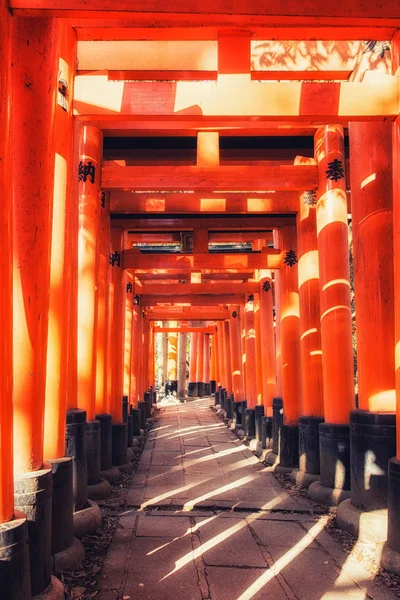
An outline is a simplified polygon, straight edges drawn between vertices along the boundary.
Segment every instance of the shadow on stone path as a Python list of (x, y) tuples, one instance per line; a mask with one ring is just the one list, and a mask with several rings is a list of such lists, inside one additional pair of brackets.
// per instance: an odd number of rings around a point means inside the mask
[(122, 514), (107, 555), (99, 584), (98, 600), (246, 600), (257, 599), (284, 600), (355, 599), (391, 600), (397, 597), (378, 582), (325, 531), (326, 516), (316, 512), (307, 501), (289, 496), (252, 453), (218, 419), (210, 409), (210, 398), (163, 409), (159, 419), (149, 437), (127, 497), (127, 510)]

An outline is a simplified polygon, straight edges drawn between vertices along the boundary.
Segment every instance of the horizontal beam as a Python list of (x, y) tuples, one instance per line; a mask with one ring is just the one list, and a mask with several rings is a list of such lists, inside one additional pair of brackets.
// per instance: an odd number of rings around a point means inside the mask
[(183, 304), (194, 306), (205, 306), (232, 305), (237, 305), (243, 303), (245, 296), (244, 294), (226, 294), (218, 296), (219, 295), (185, 295), (174, 297), (159, 295), (152, 295), (142, 294), (141, 299), (141, 306), (149, 306), (154, 307), (158, 305), (166, 305), (169, 303), (177, 307)]
[[(110, 192), (110, 209), (112, 213), (129, 212), (138, 214), (157, 213), (181, 213), (185, 212), (196, 213), (218, 212), (231, 214), (252, 212), (297, 213), (299, 206), (299, 193), (295, 191), (285, 191), (265, 193), (239, 193), (223, 194), (194, 192), (189, 194), (181, 193), (176, 194), (170, 193), (138, 193), (132, 190), (115, 189)], [(264, 168), (258, 168), (258, 172)]]
[[(163, 284), (170, 283), (174, 285), (178, 284), (181, 281), (186, 281), (186, 285), (190, 284), (190, 272), (183, 272), (176, 271), (172, 272), (155, 272), (157, 273), (138, 272), (134, 273), (136, 277), (143, 285), (148, 285), (143, 282), (152, 282), (148, 284), (163, 282)], [(248, 280), (253, 278), (254, 270), (229, 273), (216, 271), (208, 273), (202, 273), (202, 282), (219, 282), (223, 281), (239, 283), (247, 282)], [(141, 293), (142, 287), (137, 293)]]
[(279, 228), (288, 225), (295, 225), (296, 221), (296, 216), (289, 214), (248, 215), (228, 216), (218, 213), (214, 215), (206, 214), (199, 215), (171, 214), (164, 213), (156, 216), (131, 214), (111, 214), (111, 226), (127, 230), (134, 230), (138, 232), (148, 230), (152, 231), (156, 230), (163, 231), (182, 231), (199, 229), (216, 230), (226, 229), (249, 230), (253, 229), (257, 231), (264, 229), (268, 231), (275, 228)]
[(281, 254), (280, 250), (274, 249), (263, 249), (265, 252), (250, 254), (208, 254), (184, 255), (142, 254), (135, 249), (123, 251), (122, 264), (124, 269), (150, 271), (162, 269), (168, 270), (168, 269), (193, 272), (212, 269), (227, 270), (236, 270), (236, 271), (252, 269), (275, 269), (280, 268), (281, 258)]
[(142, 284), (141, 294), (148, 296), (162, 296), (165, 302), (169, 296), (176, 297), (176, 301), (182, 301), (181, 296), (188, 298), (195, 295), (200, 295), (214, 296), (234, 294), (249, 294), (259, 292), (259, 283), (255, 282), (248, 282), (246, 283), (194, 283), (180, 284), (172, 286), (165, 284)]
[(170, 320), (177, 321), (183, 320), (198, 321), (208, 321), (225, 320), (230, 318), (231, 314), (230, 310), (220, 308), (206, 307), (204, 311), (201, 307), (181, 307), (177, 308), (171, 307), (152, 307), (145, 310), (145, 315), (148, 320), (159, 321), (166, 321)]
[[(236, 243), (249, 243), (257, 239), (261, 239), (273, 242), (273, 233), (271, 232), (259, 231), (261, 232), (213, 232), (209, 233), (209, 243), (216, 243), (227, 242)], [(180, 243), (180, 233), (159, 233), (155, 232), (139, 233), (130, 232), (127, 237), (128, 241), (127, 245), (130, 247), (133, 244), (145, 243), (149, 244), (162, 243)]]
[(282, 83), (275, 81), (267, 84), (251, 80), (249, 75), (221, 75), (219, 81), (151, 82), (135, 82), (109, 81), (106, 75), (84, 75), (75, 77), (74, 114), (86, 117), (93, 116), (100, 120), (100, 116), (107, 120), (110, 115), (121, 117), (163, 117), (170, 116), (221, 117), (263, 118), (270, 121), (295, 119), (310, 122), (321, 119), (331, 122), (345, 123), (351, 120), (356, 120), (393, 118), (398, 115), (399, 93), (397, 78), (384, 74), (365, 79), (361, 82), (307, 82), (295, 81)]
[(165, 190), (241, 190), (245, 189), (260, 190), (302, 190), (315, 189), (318, 183), (316, 165), (273, 165), (260, 167), (256, 166), (234, 166), (202, 167), (182, 165), (178, 166), (121, 166), (115, 162), (104, 161), (101, 183), (103, 189)]
[(204, 333), (215, 334), (215, 327), (210, 326), (206, 327), (187, 327), (183, 325), (180, 327), (166, 327), (156, 326), (152, 329), (156, 333)]

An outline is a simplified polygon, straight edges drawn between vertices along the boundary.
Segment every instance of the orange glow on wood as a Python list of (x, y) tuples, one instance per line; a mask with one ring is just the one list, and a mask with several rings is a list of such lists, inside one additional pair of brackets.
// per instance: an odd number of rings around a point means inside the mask
[(254, 408), (257, 403), (257, 357), (256, 336), (255, 327), (254, 302), (246, 301), (244, 309), (245, 346), (245, 359), (246, 396), (248, 408)]
[[(273, 302), (271, 272), (266, 271), (261, 271), (260, 288), (259, 294), (260, 302), (260, 321), (261, 343), (261, 358), (262, 386), (263, 402), (265, 410), (265, 415), (272, 416), (272, 400), (276, 395), (276, 363), (273, 313)], [(263, 285), (268, 281), (272, 288), (268, 291), (263, 290)]]
[(250, 294), (258, 291), (258, 282), (234, 283), (218, 283), (210, 282), (208, 283), (189, 283), (172, 286), (168, 284), (145, 283), (142, 288), (141, 294), (145, 296), (164, 296), (166, 302), (170, 301), (179, 302), (182, 296), (214, 296), (218, 297), (223, 295), (227, 296), (231, 294)]
[[(400, 294), (400, 269), (399, 260), (394, 260), (394, 275), (395, 313), (395, 373), (396, 393), (397, 399), (400, 397), (400, 306), (399, 302)], [(393, 181), (393, 214), (394, 250), (395, 256), (400, 256), (400, 178), (394, 176)], [(399, 173), (400, 165), (400, 122), (398, 119), (393, 126), (393, 173)], [(396, 420), (397, 458), (400, 459), (400, 402), (397, 400), (396, 407)], [(396, 50), (399, 54), (399, 43), (397, 39), (396, 46)]]
[(134, 304), (132, 314), (132, 338), (131, 342), (132, 346), (131, 356), (130, 385), (130, 401), (133, 406), (136, 407), (139, 399), (139, 370), (140, 364), (139, 355), (140, 351), (139, 328), (139, 319), (141, 319), (141, 308), (135, 305)]
[[(168, 335), (168, 357), (167, 376), (168, 380), (177, 381), (177, 371), (178, 349), (178, 334), (171, 332)], [(177, 326), (177, 322), (171, 322), (171, 327), (173, 328)]]
[(141, 302), (142, 306), (167, 306), (182, 307), (186, 305), (197, 306), (212, 306), (237, 304), (241, 299), (241, 295), (239, 294), (212, 295), (212, 296), (194, 294), (186, 296), (176, 296), (178, 297), (165, 296), (161, 294), (156, 296), (144, 294), (141, 297)]
[(352, 333), (350, 305), (350, 289), (347, 208), (344, 179), (336, 181), (326, 179), (326, 173), (329, 163), (337, 159), (343, 162), (344, 155), (343, 140), (343, 128), (339, 125), (328, 125), (317, 130), (315, 137), (315, 156), (317, 160), (319, 172), (319, 179), (317, 211), (317, 227), (319, 262), (320, 289), (321, 334), (323, 365), (324, 397), (324, 414), (326, 423), (348, 424), (349, 414), (355, 405), (353, 371)]
[(230, 347), (230, 341), (229, 320), (225, 320), (223, 324), (224, 357), (224, 361), (225, 369), (224, 369), (226, 380), (226, 387), (229, 395), (232, 393), (232, 367)]
[(197, 353), (196, 376), (196, 382), (204, 382), (204, 352), (205, 338), (205, 334), (199, 333), (197, 337)]
[(197, 378), (197, 359), (198, 337), (199, 333), (193, 333), (192, 331), (190, 341), (190, 354), (189, 377), (189, 382), (193, 383), (197, 381), (196, 376)]
[(0, 362), (1, 375), (0, 396), (0, 524), (12, 520), (14, 511), (13, 457), (13, 311), (12, 303), (13, 299), (13, 216), (12, 193), (11, 102), (11, 21), (6, 4), (3, 0), (0, 3), (0, 120), (4, 128), (3, 133), (0, 137), (0, 195), (2, 200), (0, 207), (0, 238), (2, 242), (2, 251), (0, 258)]
[[(112, 423), (117, 424), (122, 422), (122, 402), (124, 379), (124, 347), (126, 280), (122, 268), (115, 263), (111, 268), (111, 284), (113, 291), (113, 299), (112, 308), (113, 312), (111, 336), (109, 340), (109, 345), (111, 349), (112, 370), (111, 375), (111, 390), (110, 405), (107, 412), (112, 415)], [(124, 244), (124, 232), (118, 229), (111, 227), (111, 253), (120, 252)]]
[(100, 183), (98, 175), (101, 163), (102, 141), (102, 134), (98, 129), (92, 126), (81, 126), (79, 133), (79, 156), (80, 164), (85, 165), (92, 164), (95, 168), (94, 183), (90, 176), (84, 181), (79, 181), (79, 238), (78, 261), (78, 407), (86, 410), (87, 422), (95, 419), (96, 381), (95, 371), (96, 365), (97, 296), (97, 275), (99, 255), (100, 193)]
[(224, 343), (223, 326), (223, 322), (219, 322), (217, 326), (217, 333), (216, 337), (217, 341), (217, 356), (219, 372), (220, 384), (222, 387), (226, 387), (225, 363), (224, 358)]
[(124, 372), (123, 391), (123, 395), (130, 397), (131, 369), (132, 334), (132, 330), (133, 324), (132, 325), (133, 302), (133, 292), (128, 291), (128, 286), (129, 282), (133, 287), (133, 277), (130, 273), (126, 273), (125, 282), (126, 280), (125, 293), (126, 291), (125, 300), (125, 319), (124, 342)]
[[(68, 357), (68, 327), (71, 289), (69, 276), (72, 257), (68, 244), (68, 187), (73, 168), (73, 123), (71, 102), (68, 102), (68, 110), (65, 110), (57, 103), (55, 119), (55, 158), (51, 252), (49, 312), (44, 426), (44, 456), (48, 459), (56, 459), (65, 456), (65, 446), (68, 381), (67, 367)], [(76, 55), (76, 38), (72, 29), (64, 25), (61, 30), (59, 66), (60, 77), (67, 81), (69, 94), (73, 89)]]
[(261, 337), (260, 302), (260, 296), (257, 292), (254, 296), (254, 321), (256, 340), (256, 347), (257, 359), (256, 363), (257, 371), (257, 404), (259, 405), (263, 404), (263, 379), (264, 375), (262, 371), (262, 352), (261, 348), (262, 344)]
[(233, 391), (235, 401), (239, 401), (244, 400), (243, 383), (242, 355), (241, 332), (241, 326), (238, 307), (236, 307), (236, 311), (239, 315), (235, 318), (231, 317), (229, 322), (230, 332), (230, 348), (231, 358), (232, 380), (232, 393)]
[[(56, 103), (60, 23), (51, 19), (15, 19), (13, 23), (13, 122), (12, 126), (14, 163), (12, 170), (15, 175), (13, 183), (14, 207), (14, 385), (13, 405), (14, 409), (14, 472), (19, 473), (41, 469), (43, 462), (43, 431), (45, 395), (50, 269), (50, 257), (55, 156), (54, 151), (54, 127)], [(39, 92), (44, 89), (48, 92), (44, 95)]]
[(352, 212), (354, 259), (354, 282), (357, 306), (356, 313), (356, 323), (359, 396), (359, 409), (377, 412), (394, 412), (396, 408), (394, 338), (393, 211), (392, 152), (392, 124), (385, 123), (351, 123), (349, 127), (350, 148), (352, 160), (351, 178), (352, 190)]
[[(280, 324), (282, 371), (282, 393), (284, 408), (284, 424), (289, 425), (296, 425), (301, 411), (301, 371), (300, 338), (299, 300), (298, 285), (298, 265), (289, 266), (283, 263), (280, 273)], [(296, 230), (293, 226), (280, 230), (281, 245), (284, 255), (290, 250), (297, 251)]]
[(299, 257), (298, 269), (299, 285), (300, 319), (301, 354), (302, 394), (302, 414), (308, 416), (323, 417), (324, 413), (323, 398), (323, 383), (321, 337), (319, 276), (316, 218), (316, 208), (305, 203), (303, 193), (299, 200), (299, 209), (297, 226)]

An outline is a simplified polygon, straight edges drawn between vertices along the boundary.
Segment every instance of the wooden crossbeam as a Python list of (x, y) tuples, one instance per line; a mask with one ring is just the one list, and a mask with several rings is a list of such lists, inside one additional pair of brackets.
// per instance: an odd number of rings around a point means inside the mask
[(200, 228), (205, 228), (210, 231), (227, 229), (232, 230), (254, 230), (259, 231), (263, 229), (268, 230), (281, 227), (288, 225), (295, 225), (296, 221), (296, 217), (291, 214), (276, 214), (272, 213), (264, 215), (249, 215), (249, 214), (233, 216), (234, 215), (227, 216), (216, 213), (215, 215), (205, 214), (197, 217), (193, 215), (163, 213), (162, 215), (157, 215), (115, 214), (111, 214), (111, 225), (122, 229), (133, 230), (139, 232), (148, 230), (153, 231), (157, 230), (162, 231), (181, 231), (194, 230)]
[(266, 83), (253, 81), (245, 75), (221, 75), (218, 82), (122, 82), (108, 81), (106, 75), (84, 75), (75, 78), (74, 99), (74, 114), (86, 118), (91, 117), (108, 120), (110, 115), (124, 119), (128, 117), (157, 118), (170, 116), (176, 119), (180, 117), (216, 117), (230, 119), (237, 117), (251, 119), (263, 117), (266, 121), (291, 120), (338, 122), (345, 123), (352, 120), (395, 118), (398, 114), (399, 100), (398, 78), (387, 75), (358, 82), (303, 82), (299, 81)]
[(265, 249), (261, 253), (247, 254), (208, 254), (184, 255), (142, 254), (135, 249), (131, 250), (125, 250), (122, 254), (122, 264), (124, 269), (148, 271), (168, 269), (193, 272), (213, 269), (226, 270), (234, 270), (238, 272), (242, 270), (255, 269), (276, 269), (280, 267), (281, 259), (281, 251), (276, 249)]
[[(256, 239), (261, 239), (272, 242), (273, 238), (272, 232), (267, 232), (263, 231), (257, 232), (209, 232), (209, 239), (210, 243), (233, 242), (240, 243), (249, 243)], [(155, 232), (141, 233), (130, 232), (127, 236), (127, 245), (142, 243), (152, 244), (159, 243), (176, 243), (180, 242), (180, 236), (179, 232), (173, 233), (159, 233)]]
[(233, 193), (225, 194), (197, 192), (191, 193), (138, 193), (133, 190), (113, 189), (110, 194), (110, 210), (114, 213), (128, 212), (137, 214), (160, 213), (181, 213), (185, 212), (196, 213), (204, 213), (215, 212), (228, 214), (254, 212), (264, 213), (268, 212), (279, 213), (297, 213), (299, 205), (299, 191), (284, 191), (264, 193)]
[(181, 301), (181, 296), (188, 298), (197, 295), (218, 296), (222, 295), (249, 294), (259, 292), (259, 282), (247, 282), (245, 283), (197, 283), (178, 284), (173, 286), (165, 284), (143, 284), (141, 293), (148, 296), (162, 296), (165, 300), (169, 297), (177, 297), (177, 301)]
[(178, 307), (184, 304), (187, 305), (203, 307), (207, 306), (230, 305), (237, 305), (244, 302), (245, 294), (234, 294), (214, 295), (210, 296), (206, 295), (185, 295), (174, 297), (170, 297), (162, 295), (151, 295), (143, 294), (141, 297), (141, 306), (153, 306), (161, 305), (168, 306), (172, 305)]
[(200, 333), (204, 333), (215, 334), (215, 327), (211, 326), (201, 327), (191, 327), (182, 325), (181, 327), (168, 327), (154, 326), (154, 332), (157, 333)]
[(163, 307), (159, 306), (149, 308), (144, 312), (147, 319), (155, 321), (166, 321), (171, 320), (178, 321), (182, 320), (199, 321), (212, 321), (229, 319), (231, 315), (231, 311), (226, 309), (220, 308), (206, 307), (203, 309), (200, 307)]
[(266, 166), (262, 168), (251, 166), (234, 166), (202, 167), (182, 165), (178, 166), (122, 166), (115, 162), (105, 161), (102, 171), (102, 189), (167, 190), (241, 190), (246, 189), (261, 190), (305, 190), (317, 188), (317, 168), (313, 165), (290, 165)]

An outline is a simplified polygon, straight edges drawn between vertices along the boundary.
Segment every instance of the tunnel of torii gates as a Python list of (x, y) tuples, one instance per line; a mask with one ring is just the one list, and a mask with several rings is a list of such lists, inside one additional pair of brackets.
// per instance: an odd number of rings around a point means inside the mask
[[(399, 3), (367, 2), (286, 3), (284, 17), (274, 3), (216, 0), (210, 4), (189, 0), (136, 2), (97, 0), (0, 0), (0, 370), (0, 598), (22, 600), (50, 589), (62, 597), (62, 583), (51, 574), (78, 565), (84, 550), (78, 538), (101, 524), (97, 500), (110, 494), (110, 484), (129, 463), (133, 436), (140, 436), (155, 401), (154, 335), (168, 333), (170, 378), (176, 379), (176, 346), (191, 336), (187, 399), (213, 393), (227, 417), (266, 450), (266, 459), (287, 468), (312, 498), (338, 505), (337, 522), (362, 537), (355, 523), (368, 523), (384, 546), (383, 566), (400, 573), (400, 436), (395, 434), (399, 402), (400, 272), (395, 256), (400, 252)], [(358, 385), (355, 389), (353, 336), (357, 344)], [(349, 259), (350, 221), (354, 261)]]

